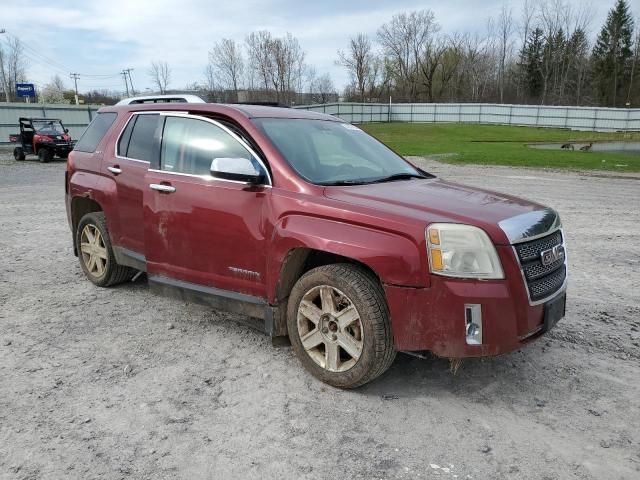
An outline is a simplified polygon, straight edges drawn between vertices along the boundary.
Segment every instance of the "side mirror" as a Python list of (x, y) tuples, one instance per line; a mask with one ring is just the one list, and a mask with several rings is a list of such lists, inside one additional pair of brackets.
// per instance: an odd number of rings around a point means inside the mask
[(213, 177), (223, 179), (248, 183), (252, 185), (259, 185), (264, 183), (264, 174), (257, 170), (251, 160), (244, 158), (214, 158), (211, 164), (210, 172)]
[(69, 129), (68, 128), (64, 128), (64, 133), (67, 134), (69, 133)]

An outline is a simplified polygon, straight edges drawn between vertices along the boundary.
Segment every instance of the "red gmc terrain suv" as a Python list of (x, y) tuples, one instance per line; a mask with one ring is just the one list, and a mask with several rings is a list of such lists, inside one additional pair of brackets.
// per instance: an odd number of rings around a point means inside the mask
[(217, 309), (238, 312), (263, 321), (266, 332), (273, 337), (288, 336), (299, 359), (312, 374), (335, 387), (355, 387), (373, 380), (391, 365), (397, 351), (430, 351), (441, 357), (455, 358), (497, 355), (517, 349), (549, 330), (564, 315), (567, 265), (560, 219), (555, 210), (515, 197), (444, 181), (415, 167), (357, 127), (331, 116), (294, 109), (257, 106), (184, 103), (116, 106), (101, 109), (69, 156), (66, 175), (66, 206), (76, 254), (88, 279), (98, 286), (108, 286), (131, 279), (138, 272), (146, 272), (151, 288)]

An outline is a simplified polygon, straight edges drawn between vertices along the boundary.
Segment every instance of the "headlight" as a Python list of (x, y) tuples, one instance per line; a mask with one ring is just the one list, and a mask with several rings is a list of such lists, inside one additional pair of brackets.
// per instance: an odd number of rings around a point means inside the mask
[(436, 223), (429, 226), (426, 233), (430, 268), (431, 273), (446, 276), (463, 278), (500, 279), (505, 277), (495, 248), (488, 236), (482, 229), (474, 226), (459, 224)]

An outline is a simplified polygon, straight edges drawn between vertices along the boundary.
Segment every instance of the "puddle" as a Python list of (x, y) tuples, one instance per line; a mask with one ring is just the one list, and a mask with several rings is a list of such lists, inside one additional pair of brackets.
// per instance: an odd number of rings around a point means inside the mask
[(537, 144), (528, 144), (528, 147), (537, 149), (550, 150), (566, 150), (580, 152), (582, 148), (595, 152), (623, 153), (633, 155), (640, 155), (640, 142), (600, 142), (592, 143), (589, 148), (590, 143), (578, 142), (572, 142), (570, 143), (559, 143)]

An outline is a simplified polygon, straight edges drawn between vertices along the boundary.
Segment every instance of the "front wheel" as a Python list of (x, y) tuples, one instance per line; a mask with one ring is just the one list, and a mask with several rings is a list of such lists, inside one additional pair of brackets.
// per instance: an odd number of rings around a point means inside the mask
[(38, 152), (39, 161), (42, 163), (46, 163), (50, 162), (53, 156), (51, 152), (46, 148), (41, 148)]
[(84, 215), (78, 225), (76, 232), (76, 242), (81, 268), (89, 280), (97, 286), (106, 287), (121, 283), (132, 278), (135, 273), (133, 269), (117, 264), (109, 236), (103, 212), (95, 212)]
[(296, 354), (307, 370), (322, 381), (336, 387), (345, 388), (355, 388), (374, 380), (391, 366), (396, 354), (392, 338), (388, 310), (382, 289), (377, 279), (363, 268), (349, 264), (335, 264), (314, 268), (301, 277), (293, 288), (289, 299), (287, 317), (289, 338)]

